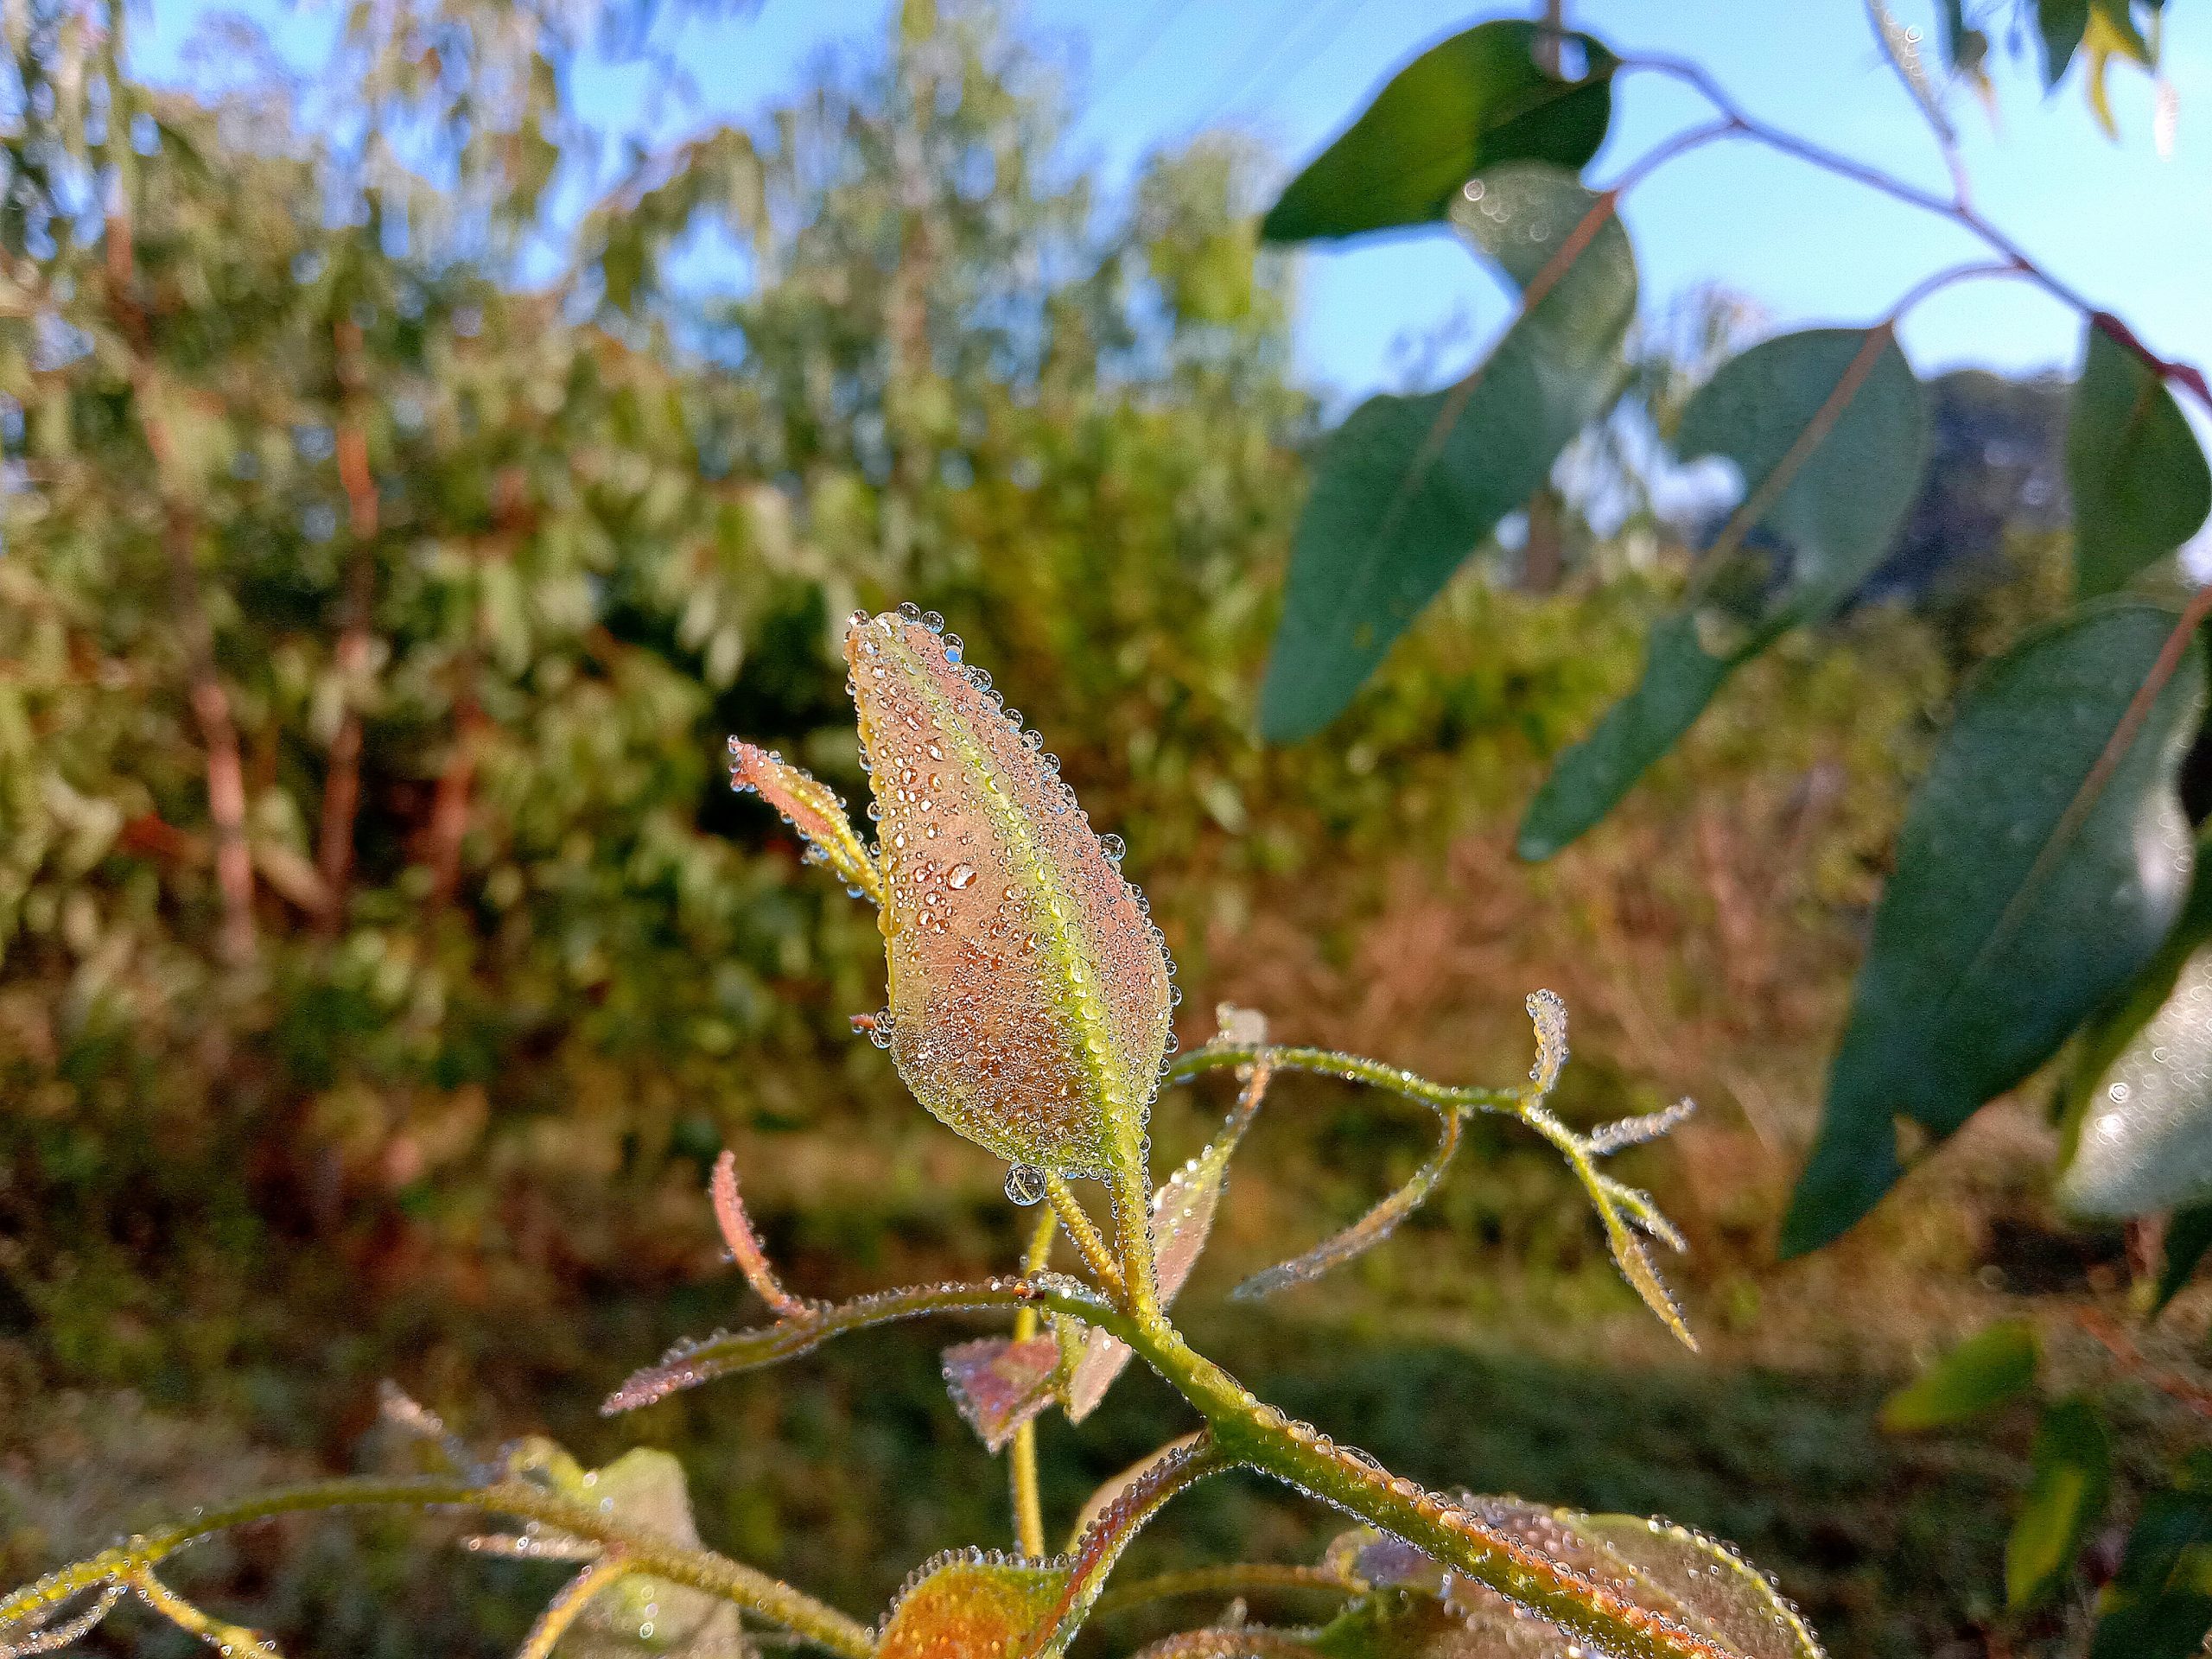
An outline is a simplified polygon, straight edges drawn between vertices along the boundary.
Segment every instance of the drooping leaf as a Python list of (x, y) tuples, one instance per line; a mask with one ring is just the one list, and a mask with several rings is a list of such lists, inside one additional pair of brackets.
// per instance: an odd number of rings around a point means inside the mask
[(2012, 1399), (2033, 1385), (2040, 1347), (2034, 1325), (2025, 1319), (1997, 1322), (1957, 1344), (1883, 1402), (1880, 1426), (1893, 1433), (1916, 1432), (1954, 1426)]
[(2208, 1249), (2212, 1249), (2212, 1204), (2179, 1211), (2171, 1218), (2164, 1234), (2163, 1258), (2156, 1283), (2152, 1313), (2161, 1311), (2187, 1285)]
[(1544, 481), (1564, 446), (1612, 403), (1623, 379), (1620, 345), (1634, 312), (1637, 284), (1631, 249), (1610, 200), (1589, 194), (1565, 174), (1528, 167), (1486, 181), (1517, 204), (1506, 220), (1465, 220), (1509, 273), (1529, 269), (1522, 249), (1541, 244), (1551, 250), (1527, 283), (1523, 308), (1481, 365), (1453, 388), (1418, 397), (1378, 396), (1361, 405), (1325, 442), (1294, 543), (1283, 616), (1273, 646), (1262, 696), (1261, 729), (1271, 741), (1292, 741), (1314, 734), (1337, 716), (1389, 648), (1458, 568)]
[(1017, 1342), (1006, 1338), (986, 1338), (946, 1348), (942, 1356), (942, 1370), (948, 1391), (960, 1414), (994, 1453), (1002, 1451), (1022, 1424), (1033, 1420), (1052, 1402), (1052, 1378), (1060, 1363), (1058, 1344), (1048, 1335)]
[(2190, 1454), (2175, 1484), (2145, 1499), (2127, 1541), (2119, 1573), (2100, 1598), (2099, 1619), (2090, 1651), (2091, 1659), (2188, 1659), (2199, 1653), (2212, 1624), (2212, 1455), (2201, 1449)]
[[(1822, 1649), (1802, 1617), (1764, 1574), (1725, 1543), (1675, 1523), (1632, 1516), (1586, 1514), (1503, 1497), (1465, 1500), (1487, 1526), (1734, 1659), (1821, 1659)], [(1324, 1632), (1318, 1644), (1336, 1659), (1386, 1659), (1386, 1656), (1420, 1655), (1427, 1659), (1573, 1659), (1589, 1651), (1586, 1642), (1513, 1605), (1505, 1597), (1444, 1567), (1404, 1541), (1361, 1528), (1334, 1541), (1325, 1559), (1340, 1572), (1379, 1589), (1412, 1594), (1370, 1598), (1356, 1603)]]
[(939, 1555), (917, 1570), (896, 1598), (885, 1621), (876, 1651), (878, 1659), (1012, 1659), (1035, 1652), (1041, 1627), (1053, 1620), (1070, 1574), (1065, 1561), (1039, 1562), (998, 1558), (971, 1550)]
[(949, 657), (943, 638), (919, 621), (892, 613), (854, 622), (845, 642), (877, 811), (884, 899), (878, 915), (889, 957), (891, 1052), (907, 1087), (942, 1122), (1007, 1160), (1071, 1176), (1141, 1172), (1143, 1127), (1169, 1034), (1170, 970), (1163, 940), (1056, 770), (988, 691), (988, 677)]
[(1541, 32), (1529, 22), (1500, 19), (1480, 23), (1430, 48), (1385, 83), (1357, 120), (1294, 179), (1262, 222), (1262, 238), (1278, 243), (1344, 236), (1442, 219), (1462, 185), (1480, 172), (1508, 162), (1531, 161), (1577, 171), (1596, 153), (1608, 127), (1614, 56), (1587, 35), (1569, 35), (1564, 49), (1581, 54), (1587, 67), (1580, 79), (1561, 79), (1539, 62)]
[(828, 864), (849, 886), (880, 904), (882, 900), (876, 862), (853, 829), (838, 795), (804, 770), (785, 762), (779, 754), (734, 737), (729, 741), (734, 788), (758, 792), (808, 842), (810, 856)]
[[(2177, 618), (2154, 604), (2106, 601), (2031, 633), (1977, 674), (1908, 813), (1830, 1083), (1821, 1134), (1784, 1225), (1783, 1248), (1793, 1255), (1827, 1242), (1867, 1212), (1902, 1173), (1894, 1122), (1907, 1117), (1939, 1138), (1952, 1133), (1986, 1101), (2019, 1083), (2150, 960), (2179, 912), (2191, 877), (2192, 847), (2175, 785), (2177, 764), (2202, 702), (2203, 676), (2196, 646), (2165, 652)], [(2157, 671), (2168, 673), (2155, 697), (2138, 701)]]
[(2082, 370), (2069, 402), (2066, 442), (2067, 479), (2074, 512), (2077, 588), (2084, 597), (2116, 590), (2143, 568), (2171, 553), (2194, 535), (2212, 511), (2212, 469), (2172, 394), (2141, 359), (2093, 323), (2088, 327)]
[(2101, 1514), (2109, 1493), (2111, 1454), (2108, 1438), (2101, 1419), (2087, 1400), (2071, 1395), (2045, 1408), (2033, 1444), (2033, 1480), (2008, 1535), (2005, 1554), (2007, 1606), (2018, 1612), (2046, 1599), (2068, 1575), (2087, 1533)]
[(2107, 1065), (2088, 1093), (2069, 1162), (2057, 1190), (2067, 1209), (2082, 1216), (2125, 1217), (2170, 1208), (2196, 1205), (2212, 1198), (2212, 950), (2202, 950), (2183, 964), (2165, 1001)]
[(1604, 717), (1589, 739), (1563, 753), (1523, 817), (1517, 849), (1528, 859), (1548, 858), (1595, 823), (1691, 725), (1729, 674), (1791, 627), (1822, 619), (1848, 598), (1889, 551), (1918, 487), (1927, 446), (1925, 393), (1885, 324), (1872, 329), (1814, 329), (1768, 340), (1725, 364), (1685, 409), (1675, 448), (1683, 457), (1724, 456), (1741, 472), (1746, 497), (1701, 556), (1686, 607), (1655, 628), (1640, 685)]
[[(623, 1577), (597, 1593), (561, 1643), (561, 1654), (581, 1659), (624, 1659), (624, 1656), (664, 1653), (686, 1659), (735, 1659), (746, 1650), (737, 1609), (728, 1601), (700, 1590), (644, 1575)], [(524, 1441), (509, 1459), (514, 1472), (542, 1482), (574, 1503), (611, 1515), (628, 1527), (690, 1549), (701, 1547), (682, 1465), (664, 1450), (635, 1447), (603, 1468), (585, 1471), (568, 1452), (548, 1440)], [(558, 1541), (540, 1536), (540, 1547)]]
[(2046, 88), (2054, 87), (2063, 76), (2088, 29), (2091, 0), (2037, 0), (2035, 10), (2044, 52), (2044, 74)]

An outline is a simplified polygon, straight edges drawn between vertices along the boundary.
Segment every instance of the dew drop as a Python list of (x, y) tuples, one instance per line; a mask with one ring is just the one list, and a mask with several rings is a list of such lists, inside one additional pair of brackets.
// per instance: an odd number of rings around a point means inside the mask
[(1016, 1164), (1008, 1171), (1004, 1188), (1007, 1198), (1015, 1205), (1027, 1207), (1039, 1203), (1046, 1194), (1046, 1173), (1040, 1167), (1027, 1164)]
[(950, 887), (956, 890), (963, 890), (969, 887), (976, 880), (977, 873), (973, 866), (963, 862), (955, 865), (948, 874), (947, 880)]

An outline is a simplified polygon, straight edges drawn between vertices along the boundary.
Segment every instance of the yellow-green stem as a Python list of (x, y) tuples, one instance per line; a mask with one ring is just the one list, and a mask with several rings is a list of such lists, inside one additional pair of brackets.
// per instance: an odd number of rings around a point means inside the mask
[[(1017, 1544), (1023, 1556), (1040, 1560), (1045, 1554), (1045, 1531), (1039, 1487), (1036, 1427), (1034, 1418), (1018, 1426), (1009, 1449), (1008, 1470)], [(1051, 1247), (1058, 1223), (1055, 1211), (1049, 1208), (1039, 1217), (1022, 1260), (1024, 1274), (1032, 1277), (1048, 1268)], [(1039, 1315), (1033, 1307), (1023, 1307), (1015, 1316), (1014, 1336), (1017, 1343), (1031, 1340), (1038, 1334)]]

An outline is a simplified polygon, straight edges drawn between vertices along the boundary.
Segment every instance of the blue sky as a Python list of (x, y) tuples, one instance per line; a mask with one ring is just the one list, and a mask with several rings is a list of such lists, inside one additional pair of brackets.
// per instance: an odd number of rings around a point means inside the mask
[[(2181, 112), (2171, 156), (2155, 154), (2150, 84), (2128, 65), (2113, 71), (2121, 143), (2109, 143), (2093, 124), (2074, 79), (2045, 100), (2027, 65), (2003, 67), (1999, 127), (1962, 92), (1952, 102), (1977, 205), (2057, 275), (2126, 319), (2158, 349), (2202, 364), (2212, 359), (2212, 20), (2202, 7), (2170, 8), (2165, 65)], [(1348, 122), (1392, 71), (1427, 44), (1478, 17), (1529, 10), (1516, 4), (1461, 10), (1412, 0), (1032, 0), (1016, 14), (1069, 65), (1081, 112), (1064, 160), (1123, 181), (1147, 152), (1211, 124), (1254, 134), (1289, 172)], [(1717, 283), (1756, 302), (1777, 326), (1878, 317), (1921, 276), (1977, 251), (1958, 228), (1740, 142), (1686, 156), (1642, 183), (1625, 203), (1649, 309), (1702, 284)], [(1940, 191), (1946, 177), (1928, 132), (1876, 48), (1865, 11), (1849, 0), (1569, 1), (1568, 19), (1621, 51), (1697, 57), (1754, 113)], [(1306, 377), (1344, 396), (1402, 383), (1411, 343), (1445, 335), (1441, 372), (1472, 356), (1506, 318), (1503, 293), (1445, 232), (1376, 238), (1303, 256), (1297, 321), (1298, 359)], [(696, 122), (747, 115), (798, 84), (813, 56), (840, 43), (868, 43), (885, 26), (886, 0), (767, 0), (747, 17), (686, 27), (674, 41), (702, 86)], [(1960, 285), (1919, 307), (1904, 329), (1906, 348), (1924, 372), (1970, 363), (2018, 370), (2071, 364), (2079, 351), (2079, 320), (2025, 283)], [(1603, 183), (1665, 135), (1705, 118), (1696, 96), (1653, 76), (1630, 75), (1621, 85), (1613, 132), (1590, 176)], [(140, 39), (141, 60), (160, 73), (207, 6), (163, 5)], [(600, 71), (581, 83), (590, 114), (619, 125), (638, 108), (637, 73)], [(329, 12), (282, 24), (279, 39), (297, 45), (320, 34)], [(1932, 29), (1932, 6), (1896, 0), (1901, 21)]]

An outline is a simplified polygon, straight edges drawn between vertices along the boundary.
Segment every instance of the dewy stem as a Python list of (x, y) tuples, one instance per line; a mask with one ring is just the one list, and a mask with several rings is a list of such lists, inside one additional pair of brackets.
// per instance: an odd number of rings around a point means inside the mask
[(1525, 1543), (1486, 1525), (1476, 1514), (1390, 1473), (1363, 1454), (1338, 1448), (1326, 1436), (1261, 1402), (1221, 1367), (1193, 1351), (1165, 1319), (1154, 1319), (1125, 1338), (1205, 1417), (1222, 1458), (1262, 1471), (1414, 1545), (1446, 1566), (1473, 1578), (1620, 1659), (1735, 1659), (1729, 1652), (1567, 1568)]
[(1265, 1061), (1274, 1069), (1300, 1071), (1369, 1085), (1443, 1109), (1459, 1108), (1517, 1115), (1529, 1096), (1525, 1089), (1441, 1084), (1371, 1058), (1325, 1049), (1215, 1041), (1187, 1052), (1171, 1062), (1164, 1074), (1163, 1084), (1182, 1083), (1203, 1071)]
[(111, 1583), (126, 1583), (189, 1543), (223, 1530), (278, 1516), (364, 1507), (469, 1510), (533, 1522), (568, 1534), (620, 1547), (633, 1571), (705, 1592), (752, 1610), (845, 1659), (873, 1659), (875, 1641), (868, 1628), (788, 1584), (709, 1550), (683, 1547), (632, 1529), (600, 1511), (579, 1506), (519, 1480), (504, 1479), (487, 1484), (435, 1477), (401, 1479), (344, 1478), (276, 1491), (202, 1511), (191, 1520), (142, 1536), (54, 1573), (0, 1599), (0, 1631), (53, 1611), (79, 1593)]
[[(1040, 1560), (1046, 1551), (1039, 1483), (1036, 1427), (1033, 1417), (1017, 1427), (1009, 1449), (1008, 1471), (1017, 1545), (1024, 1556)], [(1049, 1207), (1039, 1217), (1022, 1260), (1025, 1275), (1033, 1277), (1048, 1268), (1052, 1244), (1059, 1224), (1056, 1213)], [(1013, 1336), (1017, 1344), (1033, 1339), (1038, 1334), (1039, 1315), (1033, 1307), (1024, 1306), (1015, 1316)]]

